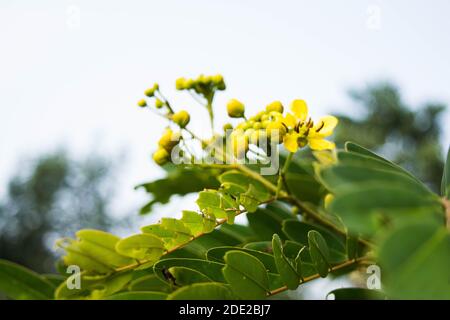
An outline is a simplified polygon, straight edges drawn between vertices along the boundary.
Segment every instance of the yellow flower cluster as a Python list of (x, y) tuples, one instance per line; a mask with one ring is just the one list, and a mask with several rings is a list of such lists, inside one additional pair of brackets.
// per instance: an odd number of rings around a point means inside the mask
[(160, 139), (158, 143), (158, 149), (153, 155), (153, 160), (159, 165), (163, 165), (170, 160), (170, 155), (174, 147), (180, 142), (181, 138), (181, 134), (177, 132), (173, 132), (170, 128), (167, 128), (164, 133)]
[(205, 95), (212, 91), (217, 90), (221, 91), (226, 89), (226, 87), (223, 76), (219, 74), (212, 76), (201, 75), (194, 79), (180, 78), (176, 80), (176, 90), (194, 90), (198, 94)]
[[(322, 150), (335, 148), (334, 143), (324, 139), (331, 135), (338, 122), (337, 118), (330, 116), (322, 117), (316, 124), (308, 116), (308, 109), (304, 100), (294, 100), (291, 104), (291, 113), (283, 116), (284, 107), (280, 101), (275, 101), (266, 106), (265, 110), (260, 112), (254, 116), (236, 126), (231, 135), (233, 147), (240, 145), (238, 152), (248, 148), (248, 144), (253, 144), (257, 145), (260, 137), (271, 139), (278, 138), (279, 143), (283, 143), (287, 150), (291, 152), (295, 152), (300, 148), (309, 145), (312, 150)], [(238, 106), (238, 100), (231, 100), (227, 107), (230, 114), (230, 106)], [(239, 137), (241, 143), (237, 143)]]

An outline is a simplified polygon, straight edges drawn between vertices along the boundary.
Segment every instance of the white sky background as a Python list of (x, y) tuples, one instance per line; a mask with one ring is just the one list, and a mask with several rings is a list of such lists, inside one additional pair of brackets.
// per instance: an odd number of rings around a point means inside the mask
[[(298, 97), (307, 100), (314, 116), (337, 110), (353, 111), (346, 95), (347, 88), (364, 85), (372, 80), (391, 79), (399, 85), (407, 101), (416, 105), (429, 100), (450, 101), (450, 38), (449, 1), (364, 1), (360, 0), (334, 1), (205, 1), (131, 1), (55, 0), (25, 1), (0, 0), (0, 195), (4, 193), (6, 181), (19, 165), (18, 160), (66, 145), (74, 155), (83, 155), (95, 150), (109, 155), (125, 149), (128, 160), (121, 173), (120, 193), (116, 200), (116, 210), (138, 208), (147, 199), (142, 193), (133, 191), (133, 186), (162, 174), (160, 169), (152, 163), (150, 156), (165, 125), (161, 120), (135, 106), (146, 88), (158, 80), (165, 94), (176, 102), (174, 107), (184, 107), (193, 113), (193, 129), (199, 132), (208, 132), (207, 114), (184, 92), (174, 92), (174, 80), (180, 76), (194, 77), (200, 74), (223, 73), (229, 89), (217, 95), (218, 124), (225, 122), (225, 102), (232, 96), (245, 102), (250, 114), (277, 98), (285, 102)], [(182, 208), (179, 201), (161, 214), (176, 213)], [(445, 146), (450, 142), (450, 131), (447, 127)]]

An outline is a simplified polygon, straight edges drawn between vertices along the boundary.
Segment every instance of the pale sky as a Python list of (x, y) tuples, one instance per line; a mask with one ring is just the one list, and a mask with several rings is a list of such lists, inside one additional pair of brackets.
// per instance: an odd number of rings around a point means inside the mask
[[(193, 129), (203, 133), (208, 129), (207, 116), (186, 93), (173, 90), (176, 77), (194, 77), (201, 73), (209, 74), (223, 73), (229, 89), (218, 95), (216, 102), (220, 110), (218, 124), (224, 123), (224, 105), (229, 98), (237, 98), (245, 102), (250, 114), (277, 98), (286, 103), (296, 97), (307, 100), (314, 116), (337, 110), (352, 112), (346, 93), (347, 88), (363, 86), (372, 80), (391, 79), (399, 85), (407, 101), (415, 105), (431, 100), (450, 102), (450, 19), (450, 2), (445, 0), (424, 1), (398, 0), (374, 1), (353, 0), (339, 1), (271, 1), (255, 0), (199, 1), (132, 1), (56, 0), (24, 1), (0, 0), (0, 195), (8, 178), (19, 166), (17, 160), (65, 145), (75, 154), (85, 154), (94, 149), (109, 155), (126, 149), (128, 160), (123, 168), (118, 207), (138, 207), (147, 197), (133, 190), (134, 185), (161, 175), (160, 169), (152, 163), (150, 156), (166, 123), (134, 106), (146, 88), (157, 81), (166, 95), (175, 102), (175, 108), (187, 108), (193, 115)], [(446, 128), (445, 146), (450, 142), (450, 129)]]

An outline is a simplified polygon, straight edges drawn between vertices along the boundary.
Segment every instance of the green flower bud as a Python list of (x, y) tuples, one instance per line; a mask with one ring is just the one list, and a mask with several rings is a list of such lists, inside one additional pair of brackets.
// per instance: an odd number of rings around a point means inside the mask
[(281, 102), (279, 101), (275, 101), (266, 106), (266, 111), (271, 112), (271, 111), (275, 111), (281, 113), (283, 113), (284, 108)]
[(154, 92), (159, 90), (159, 84), (157, 83), (156, 82), (153, 86), (153, 90)]
[(164, 102), (159, 99), (156, 99), (155, 102), (155, 107), (158, 109), (162, 108), (164, 106)]
[(161, 166), (165, 164), (169, 161), (170, 156), (168, 152), (163, 148), (159, 148), (156, 152), (154, 152), (152, 157), (153, 159), (157, 164)]
[(245, 111), (245, 107), (244, 104), (239, 101), (235, 99), (232, 99), (228, 102), (227, 107), (227, 111), (229, 116), (233, 118), (239, 118), (243, 117)]
[(190, 116), (188, 112), (184, 110), (182, 110), (178, 112), (174, 114), (173, 113), (172, 120), (182, 128), (186, 127), (190, 120)]
[(137, 104), (139, 107), (146, 107), (147, 105), (146, 100), (144, 99), (142, 99), (138, 101)]

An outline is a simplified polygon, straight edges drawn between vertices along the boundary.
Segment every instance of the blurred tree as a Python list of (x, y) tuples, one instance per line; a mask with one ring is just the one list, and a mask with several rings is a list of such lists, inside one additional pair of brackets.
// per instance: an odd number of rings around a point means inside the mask
[(444, 162), (440, 140), (442, 131), (440, 119), (446, 106), (440, 103), (428, 103), (414, 109), (404, 102), (397, 87), (387, 81), (370, 85), (364, 89), (350, 91), (350, 96), (356, 103), (360, 110), (355, 110), (355, 114), (362, 114), (361, 118), (354, 118), (354, 114), (336, 114), (340, 119), (340, 123), (336, 131), (335, 140), (341, 147), (345, 141), (350, 140), (376, 151), (395, 162), (405, 167), (423, 180), (435, 191), (440, 190), (441, 179)]
[(112, 185), (112, 163), (97, 156), (92, 156), (82, 161), (71, 160), (65, 151), (58, 152), (43, 156), (24, 168), (10, 180), (5, 199), (0, 204), (0, 258), (9, 260), (22, 264), (39, 272), (48, 272), (54, 269), (55, 256), (52, 248), (53, 242), (56, 238), (69, 235), (82, 228), (96, 228), (107, 230), (112, 226), (113, 219), (107, 214)]

